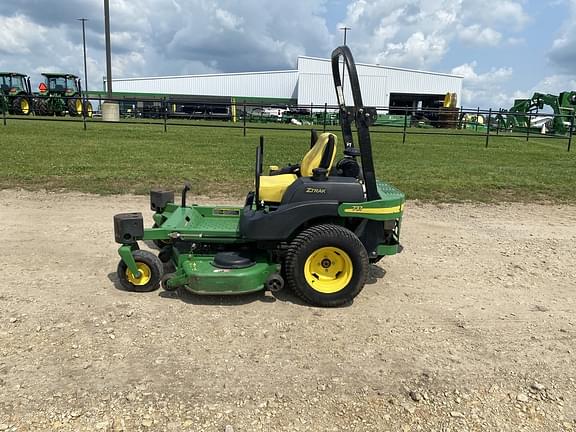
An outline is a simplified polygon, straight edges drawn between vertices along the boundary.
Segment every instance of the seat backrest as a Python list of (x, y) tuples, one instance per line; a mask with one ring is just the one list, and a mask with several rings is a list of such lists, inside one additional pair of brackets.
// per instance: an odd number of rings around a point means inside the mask
[(322, 168), (326, 168), (329, 172), (332, 167), (336, 155), (337, 139), (336, 135), (329, 133), (322, 133), (318, 138), (313, 146), (306, 154), (302, 160), (300, 166), (300, 174), (304, 177), (309, 177), (313, 175), (313, 169), (321, 167)]

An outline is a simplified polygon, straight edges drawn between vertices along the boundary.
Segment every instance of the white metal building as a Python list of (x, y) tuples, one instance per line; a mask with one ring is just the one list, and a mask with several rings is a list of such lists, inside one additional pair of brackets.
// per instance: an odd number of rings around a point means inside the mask
[(214, 74), (152, 77), (112, 79), (113, 92), (139, 93), (175, 95), (213, 96), (228, 97), (274, 99), (297, 99), (298, 70), (289, 70), (287, 71), (259, 72)]
[[(356, 64), (364, 103), (368, 106), (387, 107), (395, 104), (400, 101), (406, 106), (406, 102), (414, 100), (422, 100), (422, 97), (442, 97), (448, 92), (456, 93), (459, 100), (462, 89), (462, 77), (454, 75), (367, 64)], [(323, 103), (334, 106), (337, 102), (332, 80), (331, 60), (308, 57), (298, 57), (298, 103), (304, 105)], [(346, 86), (348, 82), (346, 76), (344, 81), (345, 98), (347, 102), (352, 102), (352, 97)]]
[[(113, 79), (113, 91), (123, 93), (143, 93), (147, 94), (233, 97), (237, 100), (272, 100), (308, 106), (335, 105), (336, 99), (332, 79), (330, 60), (301, 56), (298, 60), (298, 69), (281, 71), (193, 75)], [(459, 100), (461, 95), (463, 77), (455, 75), (367, 64), (356, 64), (365, 105), (381, 107), (428, 105), (427, 101), (437, 100), (449, 92), (456, 93)], [(351, 96), (346, 90), (346, 80), (344, 80), (345, 97), (351, 102)]]

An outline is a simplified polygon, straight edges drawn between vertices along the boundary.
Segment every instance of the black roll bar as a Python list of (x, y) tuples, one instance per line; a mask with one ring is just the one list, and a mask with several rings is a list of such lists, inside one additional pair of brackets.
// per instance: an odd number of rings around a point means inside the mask
[[(371, 141), (369, 129), (370, 113), (363, 104), (358, 76), (355, 63), (350, 49), (346, 46), (340, 46), (333, 51), (331, 57), (332, 72), (339, 109), (339, 119), (345, 145), (345, 154), (354, 156), (354, 145), (351, 124), (353, 118), (357, 128), (357, 135), (360, 152), (362, 170), (366, 189), (367, 199), (368, 201), (380, 199), (377, 189), (374, 165), (372, 155)], [(347, 68), (350, 82), (354, 105), (354, 113), (349, 112), (346, 107), (340, 72), (340, 57), (342, 57)]]

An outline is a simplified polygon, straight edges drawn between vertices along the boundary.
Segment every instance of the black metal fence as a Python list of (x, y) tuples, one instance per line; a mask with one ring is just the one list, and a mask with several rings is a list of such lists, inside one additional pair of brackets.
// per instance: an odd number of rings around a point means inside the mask
[[(75, 113), (79, 124), (86, 130), (92, 123), (119, 124), (159, 125), (167, 133), (170, 127), (196, 127), (229, 128), (242, 130), (244, 136), (251, 130), (271, 130), (308, 131), (312, 128), (324, 131), (339, 130), (338, 108), (327, 104), (293, 105), (256, 103), (239, 100), (220, 102), (197, 100), (185, 103), (166, 97), (136, 98), (126, 97), (105, 98), (119, 105), (120, 120), (116, 122), (103, 122), (101, 115), (102, 98), (91, 98), (92, 113), (85, 109)], [(395, 134), (405, 144), (411, 135), (424, 135), (463, 136), (482, 140), (487, 148), (491, 140), (506, 137), (524, 138), (527, 142), (532, 138), (541, 138), (565, 141), (567, 151), (571, 150), (575, 124), (574, 111), (567, 114), (550, 114), (543, 112), (512, 113), (504, 110), (487, 110), (463, 108), (407, 107), (376, 107), (372, 119), (371, 132), (378, 134)], [(35, 114), (33, 102), (30, 116), (14, 115), (4, 108), (2, 115), (4, 127), (13, 121), (71, 121), (70, 113), (63, 111), (57, 112), (50, 116)], [(68, 105), (65, 97), (64, 106)]]

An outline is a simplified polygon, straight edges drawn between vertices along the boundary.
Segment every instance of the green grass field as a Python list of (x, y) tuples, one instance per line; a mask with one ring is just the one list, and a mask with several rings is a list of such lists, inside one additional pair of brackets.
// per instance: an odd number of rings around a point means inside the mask
[[(248, 137), (243, 137), (242, 130), (225, 128), (169, 126), (166, 134), (161, 124), (138, 124), (134, 125), (90, 123), (86, 132), (80, 122), (17, 121), (10, 118), (7, 126), (0, 125), (0, 188), (15, 188), (83, 191), (103, 194), (130, 193), (145, 194), (152, 187), (179, 189), (185, 180), (191, 180), (194, 193), (212, 196), (242, 197), (252, 187), (254, 171), (254, 152), (260, 134), (266, 135), (265, 164), (285, 164), (298, 162), (309, 146), (309, 134), (296, 126), (293, 131), (265, 130), (248, 130)], [(402, 135), (373, 133), (373, 148), (377, 176), (392, 183), (407, 193), (408, 198), (429, 201), (533, 201), (576, 202), (576, 151), (567, 153), (565, 140), (534, 139), (527, 143), (523, 138), (492, 138), (486, 150), (483, 135), (408, 135), (406, 144), (402, 144)], [(225, 125), (214, 121), (214, 125)]]

